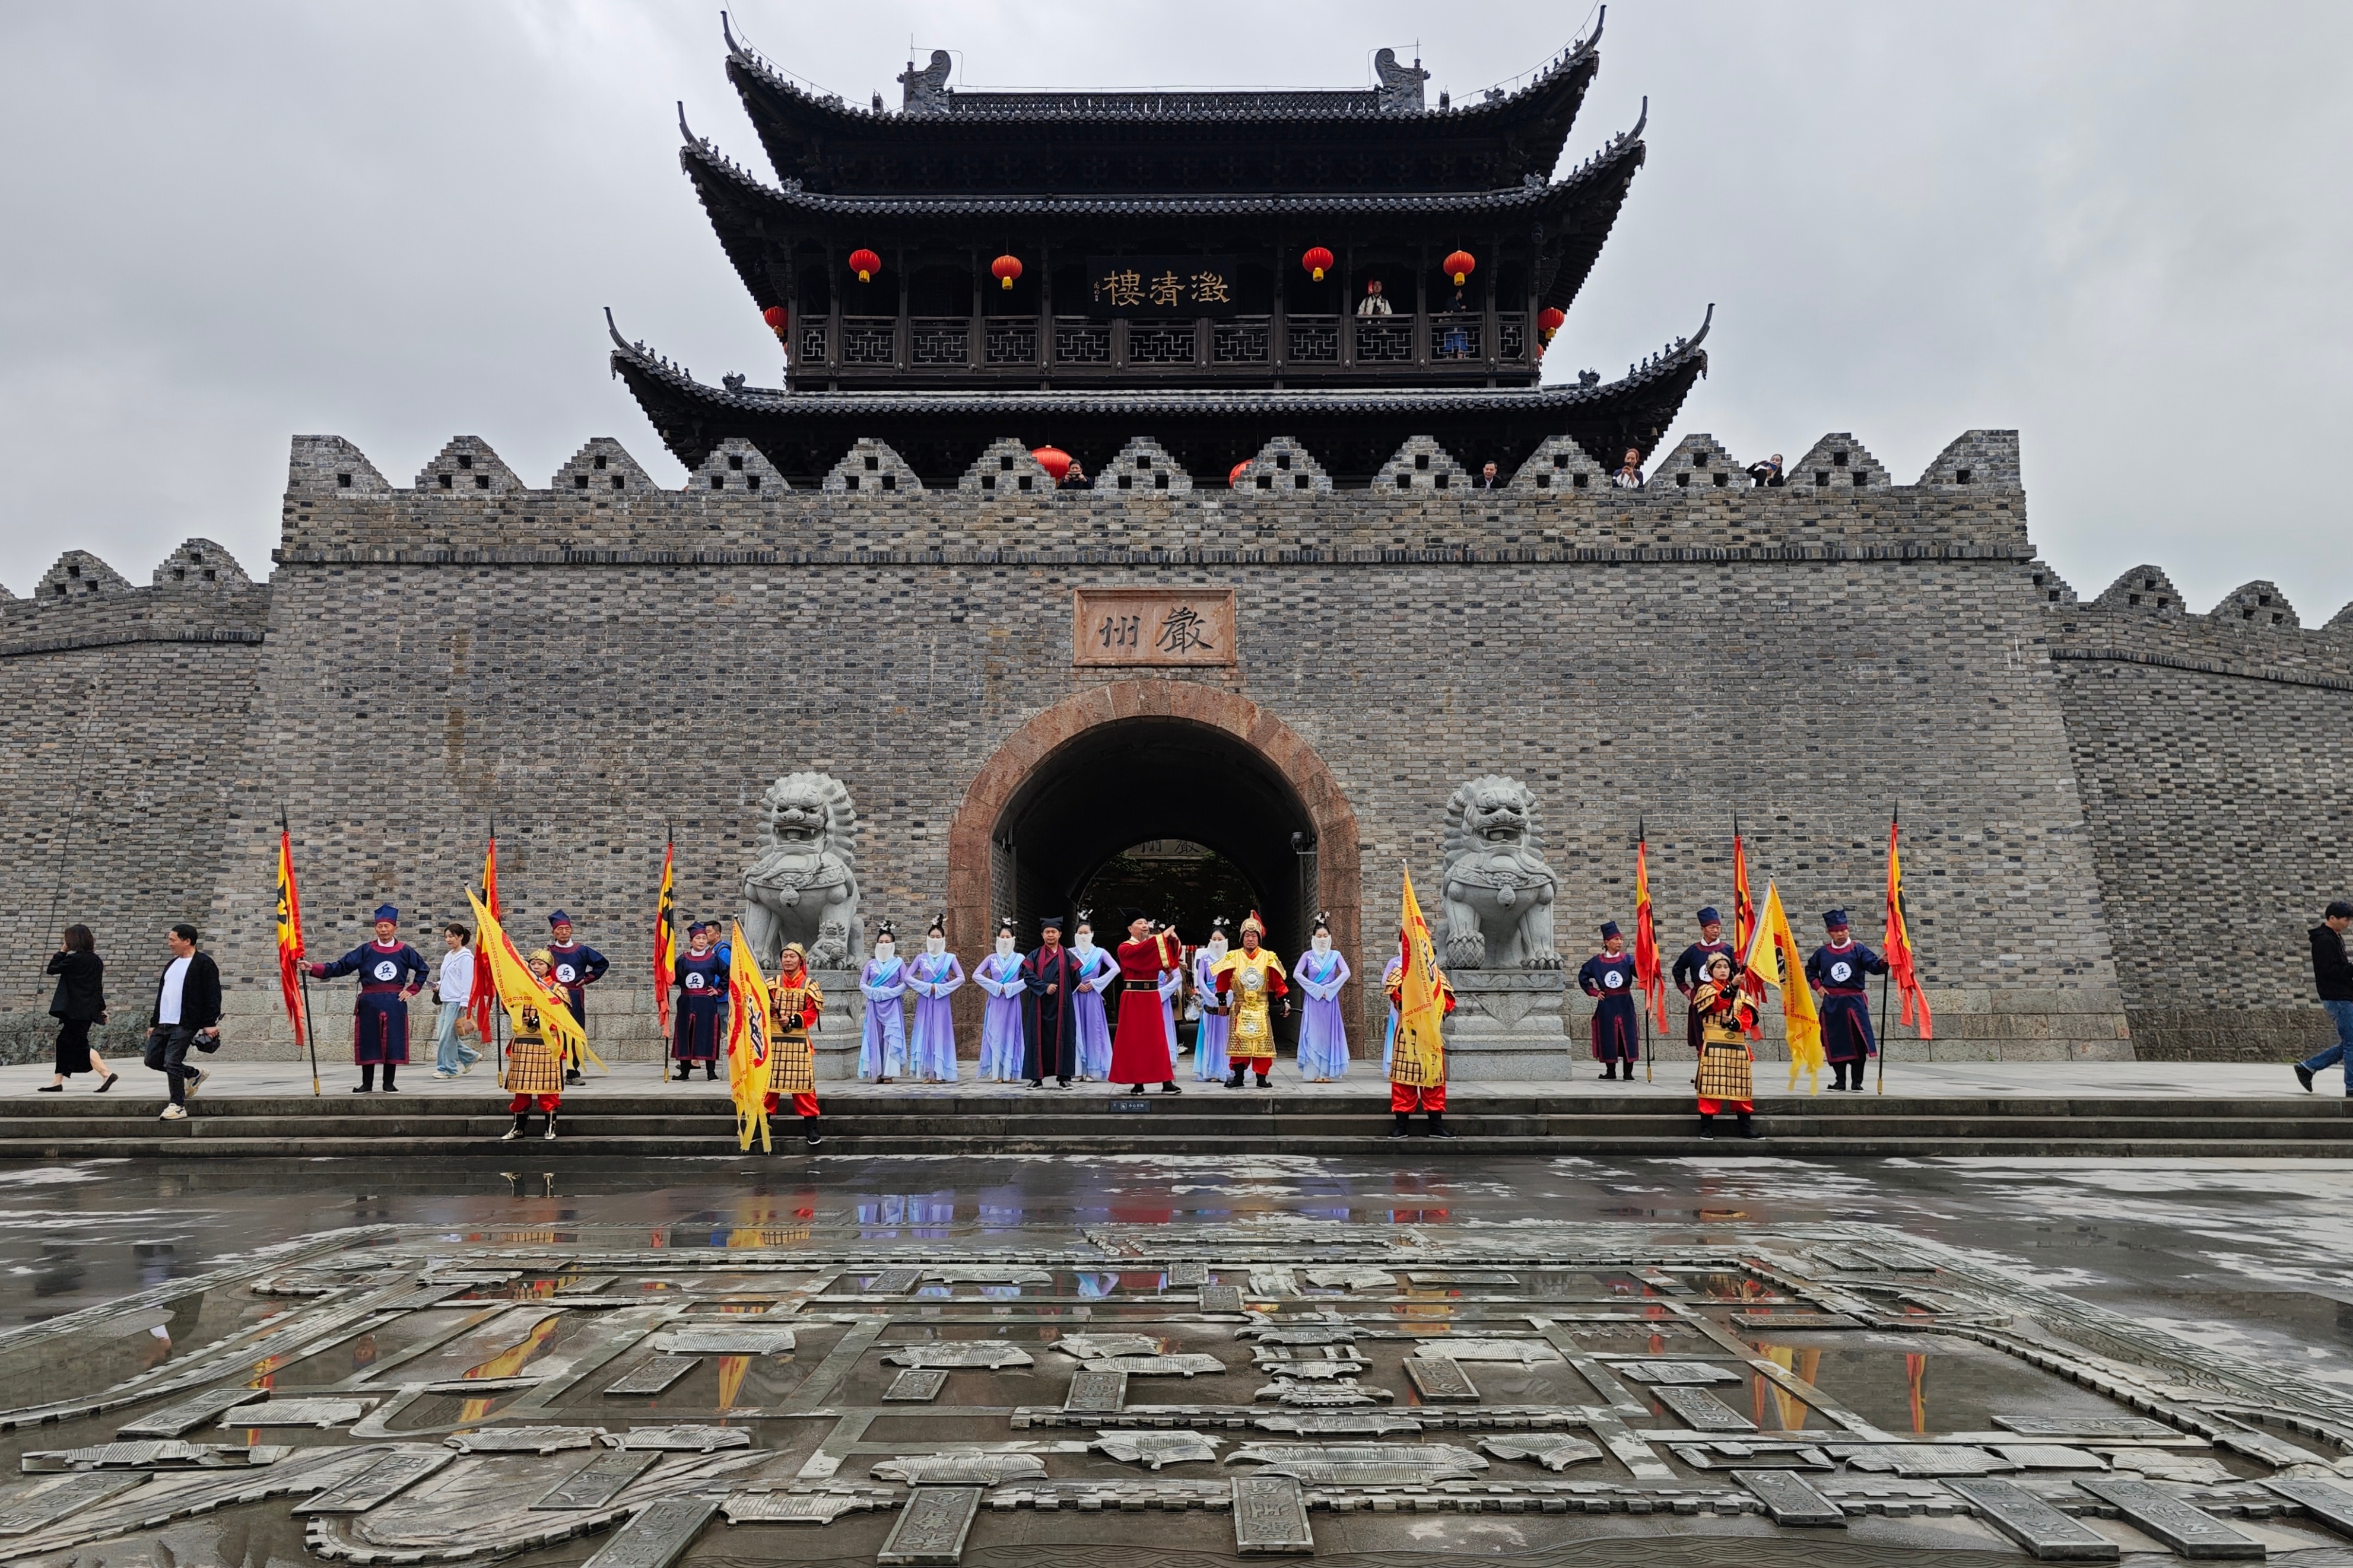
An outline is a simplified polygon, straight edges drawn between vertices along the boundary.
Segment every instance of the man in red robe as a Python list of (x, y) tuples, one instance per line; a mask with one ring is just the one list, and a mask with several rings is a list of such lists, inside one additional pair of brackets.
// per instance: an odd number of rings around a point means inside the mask
[(1122, 978), (1109, 1078), (1112, 1083), (1129, 1082), (1134, 1093), (1142, 1093), (1146, 1084), (1158, 1079), (1166, 1094), (1181, 1093), (1173, 1077), (1174, 1043), (1169, 1037), (1160, 991), (1161, 974), (1182, 964), (1183, 946), (1173, 928), (1152, 933), (1150, 921), (1142, 910), (1127, 907), (1121, 911), (1130, 937), (1115, 950)]

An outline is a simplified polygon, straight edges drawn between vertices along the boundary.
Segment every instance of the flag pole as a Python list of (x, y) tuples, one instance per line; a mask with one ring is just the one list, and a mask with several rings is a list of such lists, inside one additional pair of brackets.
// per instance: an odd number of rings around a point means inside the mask
[[(1884, 1095), (1884, 1075), (1887, 1055), (1892, 1044), (1892, 1034), (1888, 1027), (1888, 993), (1892, 971), (1891, 963), (1882, 976), (1882, 1005), (1876, 1030), (1879, 1047), (1875, 1092)], [(1891, 803), (1891, 854), (1900, 816), (1900, 800)]]
[[(1651, 1014), (1654, 1004), (1651, 997), (1646, 995), (1641, 1009), (1643, 1023), (1643, 1051), (1645, 1065), (1646, 1083), (1655, 1083), (1651, 1028)], [(1638, 818), (1638, 854), (1643, 855), (1646, 870), (1646, 823)], [(1655, 916), (1653, 912), (1649, 917), (1652, 933), (1655, 963)], [(1646, 880), (1643, 890), (1647, 900), (1648, 889)]]
[[(662, 1058), (662, 1081), (666, 1086), (670, 1080), (670, 1052), (669, 1042), (657, 1040), (657, 1047)], [(674, 838), (670, 821), (665, 818), (665, 841), (666, 847), (665, 873), (669, 868), (670, 852), (674, 846)], [(658, 887), (657, 901), (659, 920), (663, 918), (660, 907), (660, 892)], [(656, 998), (658, 1019), (659, 1011), (659, 995)], [(655, 982), (658, 986), (663, 983), (658, 975)]]
[[(491, 1045), (494, 1080), (502, 1091), (505, 1088), (505, 1070), (504, 1042), (501, 1037), (506, 1012), (502, 998), (497, 998), (491, 1008), (491, 1030), (488, 1043)], [(493, 854), (496, 839), (494, 813), (488, 817), (488, 840)], [(481, 965), (487, 969), (489, 965), (488, 952), (480, 946), (480, 932), (477, 931), (477, 945)], [(493, 908), (491, 912), (503, 923), (503, 910)], [(485, 902), (490, 902), (491, 890), (487, 885), (484, 889)]]
[[(314, 1098), (322, 1097), (322, 1093), (316, 1058), (315, 1027), (308, 989), (308, 964), (306, 952), (305, 960), (297, 969), (302, 1000), (303, 1031), (311, 1073)], [(285, 810), (281, 805), (281, 832), (286, 835), (290, 845), (290, 827)]]

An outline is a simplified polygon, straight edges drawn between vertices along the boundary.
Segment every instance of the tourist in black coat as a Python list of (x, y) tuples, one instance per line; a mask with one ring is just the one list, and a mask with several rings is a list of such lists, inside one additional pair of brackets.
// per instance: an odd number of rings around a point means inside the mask
[(103, 961), (95, 953), (93, 935), (88, 926), (78, 923), (66, 929), (60, 951), (49, 959), (46, 972), (58, 979), (48, 1012), (61, 1021), (55, 1048), (53, 1082), (38, 1092), (62, 1092), (68, 1077), (94, 1071), (103, 1075), (96, 1089), (103, 1094), (120, 1076), (108, 1068), (88, 1039), (90, 1026), (106, 1022), (107, 1010), (102, 989)]

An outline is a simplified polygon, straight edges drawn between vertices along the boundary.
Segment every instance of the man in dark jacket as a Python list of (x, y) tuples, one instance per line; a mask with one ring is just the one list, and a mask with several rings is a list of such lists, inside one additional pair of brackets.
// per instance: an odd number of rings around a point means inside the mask
[(166, 1074), (170, 1097), (161, 1119), (185, 1120), (186, 1100), (209, 1074), (186, 1063), (192, 1046), (209, 1049), (217, 1040), (221, 1005), (221, 981), (214, 958), (197, 949), (198, 931), (184, 921), (172, 927), (165, 938), (173, 957), (160, 975), (145, 1047), (145, 1066)]
[(2353, 961), (2348, 961), (2343, 934), (2353, 922), (2353, 902), (2335, 900), (2327, 907), (2323, 921), (2309, 931), (2312, 963), (2317, 995), (2337, 1028), (2338, 1043), (2293, 1068), (2303, 1089), (2312, 1090), (2314, 1074), (2334, 1065), (2346, 1069), (2348, 1098), (2353, 1098)]

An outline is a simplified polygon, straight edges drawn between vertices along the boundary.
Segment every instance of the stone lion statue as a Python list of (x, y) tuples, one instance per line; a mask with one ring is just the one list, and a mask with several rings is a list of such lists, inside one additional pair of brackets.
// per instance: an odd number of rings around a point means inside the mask
[(848, 787), (829, 774), (800, 771), (778, 779), (760, 799), (759, 850), (744, 874), (744, 933), (763, 967), (772, 971), (785, 942), (797, 942), (805, 946), (810, 969), (835, 970), (855, 967), (864, 960), (853, 837), (856, 819)]
[(1542, 857), (1533, 796), (1519, 781), (1488, 774), (1459, 786), (1447, 804), (1441, 873), (1443, 927), (1442, 945), (1448, 967), (1465, 969), (1560, 969), (1564, 962), (1555, 950), (1554, 910), (1558, 879)]

